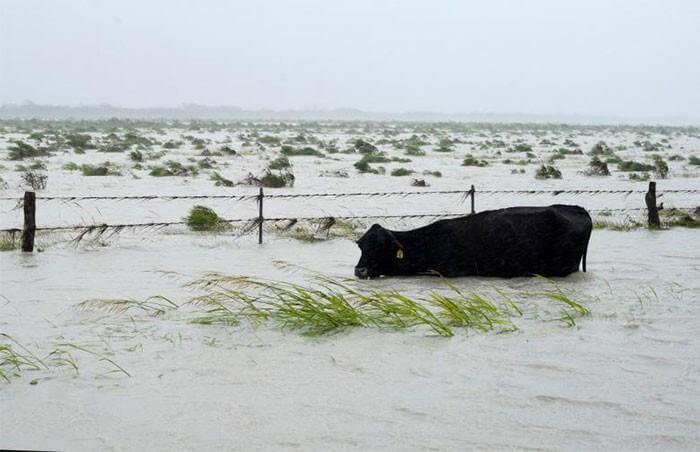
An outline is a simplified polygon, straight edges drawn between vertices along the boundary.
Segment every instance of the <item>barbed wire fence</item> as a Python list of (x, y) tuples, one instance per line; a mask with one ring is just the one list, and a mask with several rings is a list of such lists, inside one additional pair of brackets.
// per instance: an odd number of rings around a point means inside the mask
[[(0, 229), (0, 233), (22, 234), (22, 251), (34, 251), (34, 236), (37, 231), (79, 231), (74, 241), (79, 241), (89, 234), (94, 233), (99, 237), (107, 233), (114, 235), (126, 229), (158, 230), (171, 226), (186, 226), (186, 221), (127, 223), (79, 225), (37, 226), (35, 221), (36, 200), (43, 202), (119, 201), (186, 200), (223, 200), (239, 202), (254, 201), (258, 204), (258, 217), (221, 219), (222, 222), (241, 225), (239, 236), (258, 230), (258, 243), (263, 242), (263, 228), (266, 223), (288, 222), (281, 230), (288, 229), (299, 222), (319, 222), (319, 230), (328, 230), (341, 220), (371, 220), (392, 219), (397, 220), (454, 218), (476, 213), (475, 204), (477, 192), (480, 196), (505, 195), (544, 195), (557, 196), (561, 195), (586, 196), (607, 195), (611, 194), (627, 196), (638, 194), (645, 194), (647, 207), (586, 209), (593, 214), (610, 214), (614, 212), (638, 212), (656, 210), (656, 197), (655, 182), (650, 182), (650, 190), (590, 189), (556, 190), (481, 190), (477, 191), (473, 185), (466, 190), (397, 191), (371, 192), (319, 193), (295, 193), (265, 194), (261, 187), (258, 194), (214, 195), (134, 195), (112, 196), (46, 196), (36, 197), (35, 192), (25, 192), (24, 197), (0, 197), (0, 201), (15, 201), (17, 208), (24, 208), (24, 224), (22, 228)], [(347, 198), (351, 197), (380, 198), (461, 194), (463, 201), (470, 200), (470, 212), (420, 213), (411, 214), (296, 216), (265, 217), (263, 208), (265, 200), (279, 199), (284, 200), (315, 198)], [(700, 189), (669, 189), (659, 190), (660, 196), (667, 194), (700, 194)], [(693, 210), (698, 206), (681, 206), (677, 209)], [(654, 186), (653, 199), (647, 200)]]

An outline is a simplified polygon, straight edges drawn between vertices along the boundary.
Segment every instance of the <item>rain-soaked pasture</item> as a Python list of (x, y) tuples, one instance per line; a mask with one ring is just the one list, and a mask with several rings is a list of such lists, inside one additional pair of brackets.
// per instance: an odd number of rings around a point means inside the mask
[[(56, 450), (309, 449), (448, 449), (693, 450), (700, 438), (700, 129), (681, 127), (379, 122), (0, 121), (0, 230), (22, 229), (21, 196), (35, 190), (37, 232), (34, 253), (21, 253), (19, 233), (2, 232), (0, 244), (0, 447)], [(594, 223), (586, 271), (559, 278), (398, 277), (359, 281), (352, 276), (360, 252), (354, 241), (375, 221), (391, 229), (407, 229), (471, 210), (470, 186), (477, 211), (520, 205), (578, 204), (590, 210)], [(662, 229), (647, 228), (644, 195), (650, 180), (657, 181)], [(259, 188), (264, 189), (263, 245), (258, 244)]]

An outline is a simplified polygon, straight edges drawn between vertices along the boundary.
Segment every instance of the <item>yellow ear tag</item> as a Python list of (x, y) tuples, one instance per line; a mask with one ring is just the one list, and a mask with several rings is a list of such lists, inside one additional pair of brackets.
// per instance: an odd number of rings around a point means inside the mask
[(398, 249), (396, 253), (396, 258), (399, 259), (403, 259), (404, 257), (404, 253), (402, 249)]

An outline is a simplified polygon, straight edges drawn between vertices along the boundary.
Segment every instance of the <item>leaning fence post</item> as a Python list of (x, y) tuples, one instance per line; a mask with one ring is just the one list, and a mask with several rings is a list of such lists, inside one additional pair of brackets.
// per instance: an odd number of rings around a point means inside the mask
[(23, 207), (24, 215), (24, 222), (22, 236), (22, 252), (32, 252), (34, 248), (34, 243), (36, 227), (35, 211), (36, 207), (36, 197), (35, 192), (26, 191), (24, 195)]
[(262, 186), (260, 187), (258, 200), (259, 210), (258, 223), (259, 221), (258, 230), (258, 243), (261, 244), (263, 243), (263, 224), (264, 220), (263, 215), (263, 201), (264, 195)]
[(648, 211), (648, 226), (651, 228), (660, 228), (660, 221), (658, 212), (658, 208), (656, 202), (656, 182), (651, 181), (653, 182), (649, 182), (649, 187), (648, 191), (645, 196), (645, 201)]
[(471, 207), (471, 214), (474, 214), (475, 212), (475, 186), (473, 185), (472, 184), (470, 189)]

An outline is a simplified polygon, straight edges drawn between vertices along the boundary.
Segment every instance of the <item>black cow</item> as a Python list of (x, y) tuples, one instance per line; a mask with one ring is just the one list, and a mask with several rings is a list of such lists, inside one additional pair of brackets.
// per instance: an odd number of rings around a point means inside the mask
[(448, 277), (463, 276), (487, 276), (510, 277), (537, 275), (550, 276), (565, 276), (578, 270), (581, 259), (586, 272), (586, 252), (592, 228), (591, 216), (581, 206), (553, 205), (548, 207), (516, 207), (482, 212), (460, 218), (441, 220), (420, 228), (408, 231), (390, 231), (375, 223), (358, 241), (362, 254), (355, 268), (355, 275), (360, 278), (372, 278), (384, 275), (407, 275), (431, 273)]

